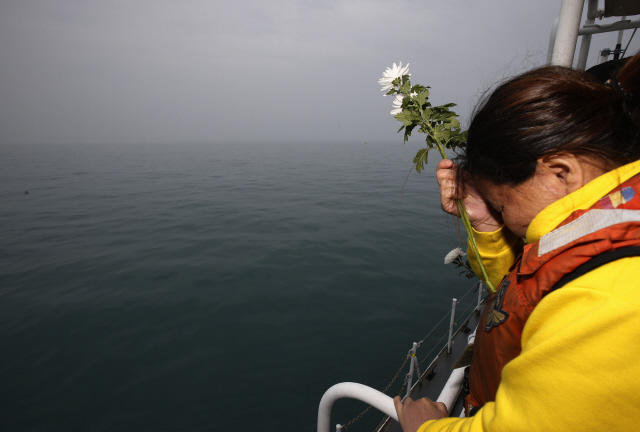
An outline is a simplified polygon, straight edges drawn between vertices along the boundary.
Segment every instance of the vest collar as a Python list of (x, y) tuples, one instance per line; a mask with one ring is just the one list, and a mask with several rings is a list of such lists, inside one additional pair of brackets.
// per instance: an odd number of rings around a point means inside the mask
[(518, 275), (533, 274), (544, 264), (553, 258), (571, 248), (581, 245), (588, 246), (588, 254), (596, 255), (612, 248), (620, 242), (640, 238), (640, 175), (628, 180), (613, 191), (601, 198), (589, 210), (576, 210), (555, 229), (534, 242), (524, 246), (523, 258), (518, 265)]
[(527, 244), (532, 244), (537, 241), (550, 232), (564, 221), (573, 213), (578, 210), (586, 210), (594, 206), (601, 198), (621, 184), (639, 173), (640, 173), (640, 160), (627, 164), (602, 175), (593, 180), (583, 187), (548, 206), (534, 218), (527, 230), (526, 237)]

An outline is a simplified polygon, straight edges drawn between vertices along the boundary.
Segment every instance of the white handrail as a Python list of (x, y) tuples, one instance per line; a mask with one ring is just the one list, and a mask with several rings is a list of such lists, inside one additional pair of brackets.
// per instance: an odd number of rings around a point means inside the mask
[(464, 373), (465, 367), (460, 367), (462, 368), (455, 369), (451, 374), (448, 380), (442, 390), (436, 402), (441, 402), (445, 404), (450, 414), (457, 399), (460, 393), (463, 384), (464, 378)]
[[(359, 400), (368, 404), (394, 419), (398, 421), (397, 413), (392, 398), (370, 387), (358, 383), (348, 382), (343, 382), (333, 386), (326, 391), (321, 400), (318, 411), (318, 432), (330, 432), (330, 418), (332, 406), (336, 400), (343, 398), (350, 398)], [(450, 376), (439, 396), (436, 402), (441, 402), (445, 404), (450, 413), (461, 390), (464, 378), (464, 367), (454, 370)]]
[(367, 386), (358, 383), (348, 382), (344, 382), (335, 385), (328, 389), (323, 396), (320, 402), (318, 413), (318, 432), (330, 432), (329, 426), (331, 410), (333, 404), (337, 399), (344, 398), (353, 398), (364, 402), (381, 411), (395, 420), (398, 420), (394, 404), (392, 398), (379, 391)]
[[(326, 391), (321, 400), (318, 411), (318, 432), (330, 432), (329, 426), (332, 406), (337, 399), (344, 398), (350, 398), (359, 400), (379, 410), (398, 422), (396, 410), (392, 398), (379, 391), (359, 383), (345, 382), (334, 385)], [(453, 371), (437, 400), (444, 403), (447, 407), (450, 414), (454, 403), (460, 393), (464, 377), (464, 367)], [(474, 288), (478, 287), (478, 305), (473, 311), (478, 311), (481, 301), (483, 289), (483, 284), (475, 285), (461, 299), (465, 298)], [(431, 334), (433, 330), (421, 341), (415, 344), (410, 353), (414, 353), (418, 346), (424, 342)], [(417, 359), (411, 355), (412, 363), (420, 376)], [(457, 300), (453, 299), (452, 309), (457, 304)], [(440, 325), (448, 314), (435, 326)], [(336, 425), (340, 431), (341, 425)], [(411, 389), (410, 383), (407, 389)]]

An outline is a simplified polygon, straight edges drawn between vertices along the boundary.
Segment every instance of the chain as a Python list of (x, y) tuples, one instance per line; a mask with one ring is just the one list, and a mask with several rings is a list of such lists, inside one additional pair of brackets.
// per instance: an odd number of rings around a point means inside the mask
[[(394, 419), (390, 417), (386, 416), (385, 416), (378, 425), (375, 429), (374, 431), (386, 432), (393, 423)], [(406, 387), (408, 380), (408, 373), (405, 377), (403, 384), (398, 393), (398, 396), (401, 396), (403, 392)], [(384, 429), (385, 430), (381, 430), (382, 427), (385, 422), (387, 422), (387, 424)]]
[[(394, 420), (390, 417), (386, 416), (384, 416), (378, 425), (375, 429), (375, 431), (386, 432)], [(384, 423), (387, 422), (388, 420), (388, 422), (384, 430), (382, 431), (381, 429)]]
[[(403, 363), (391, 381), (387, 386), (382, 392), (382, 393), (386, 394), (387, 392), (395, 382), (411, 357), (409, 353), (405, 359)], [(372, 407), (369, 406), (357, 416), (346, 424), (342, 426), (342, 430), (347, 430), (348, 427), (360, 419), (370, 411)], [(405, 386), (407, 379), (405, 377)], [(403, 391), (401, 389), (400, 393)], [(404, 384), (403, 387), (404, 389)]]
[[(386, 394), (392, 386), (395, 383), (411, 357), (411, 350), (410, 350), (397, 372), (385, 389), (381, 393)], [(350, 426), (362, 418), (371, 410), (372, 406), (368, 406), (368, 407), (346, 424), (342, 426), (342, 430), (347, 430), (349, 426)], [(416, 348), (420, 347), (421, 345), (438, 327), (451, 313), (451, 309), (420, 342), (418, 342)], [(424, 362), (439, 345), (442, 340), (448, 335), (448, 328), (444, 335), (436, 342), (431, 350), (423, 359), (419, 364), (420, 366)], [(475, 285), (457, 301), (458, 304), (469, 294), (476, 291), (478, 284)], [(407, 385), (408, 379), (408, 373), (405, 377), (403, 384), (398, 393), (399, 397), (402, 394)], [(375, 429), (377, 432), (381, 428), (385, 421), (387, 421), (387, 417), (385, 416)], [(394, 420), (389, 417), (389, 421), (383, 432), (386, 432)], [(464, 315), (469, 308), (468, 306), (462, 315)]]

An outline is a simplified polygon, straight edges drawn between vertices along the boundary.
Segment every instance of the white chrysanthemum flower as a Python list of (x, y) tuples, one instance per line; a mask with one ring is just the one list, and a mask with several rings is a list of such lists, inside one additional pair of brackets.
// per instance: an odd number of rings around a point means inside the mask
[(379, 82), (383, 87), (381, 91), (385, 92), (394, 87), (393, 81), (405, 75), (411, 75), (409, 72), (409, 64), (403, 67), (401, 61), (397, 66), (395, 62), (391, 68), (387, 68)]
[(401, 94), (396, 94), (396, 96), (392, 104), (392, 105), (394, 109), (390, 112), (392, 116), (402, 112), (402, 103), (405, 96)]
[(451, 263), (459, 257), (465, 256), (467, 254), (463, 252), (461, 248), (457, 247), (448, 253), (445, 257), (444, 262), (445, 264), (449, 264)]
[[(395, 115), (401, 112), (402, 112), (402, 104), (403, 100), (406, 96), (402, 94), (396, 94), (396, 96), (392, 104), (392, 105), (394, 109), (390, 112), (392, 114), (390, 115)], [(417, 96), (417, 92), (412, 92), (408, 96), (413, 97)]]

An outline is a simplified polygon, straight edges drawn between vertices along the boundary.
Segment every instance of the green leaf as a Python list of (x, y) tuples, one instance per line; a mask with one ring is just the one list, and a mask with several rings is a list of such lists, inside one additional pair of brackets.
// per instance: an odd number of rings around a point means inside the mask
[(407, 78), (403, 83), (399, 90), (399, 92), (404, 94), (408, 94), (410, 93), (411, 85), (410, 81)]
[(413, 130), (417, 125), (416, 124), (412, 124), (412, 125), (406, 127), (405, 130), (405, 141), (408, 141), (408, 138)]
[(414, 101), (418, 103), (420, 106), (424, 105), (427, 101), (428, 100), (429, 92), (426, 88), (425, 90), (421, 92), (416, 96), (414, 97)]
[(415, 123), (413, 122), (419, 123), (421, 119), (420, 115), (413, 110), (407, 109), (393, 116), (399, 121), (401, 121), (404, 123)]
[(458, 120), (454, 117), (451, 117), (447, 119), (446, 118), (445, 123), (450, 128), (459, 128), (460, 126), (460, 124)]
[(416, 93), (417, 94), (418, 94), (430, 88), (430, 87), (427, 86), (427, 87), (417, 84), (411, 88), (411, 91)]
[(435, 142), (431, 136), (429, 135), (428, 134), (426, 141), (429, 148), (433, 148), (435, 144)]
[(428, 162), (428, 153), (429, 149), (425, 148), (418, 151), (416, 155), (413, 160), (415, 167), (416, 171), (419, 173), (423, 170), (425, 166)]

